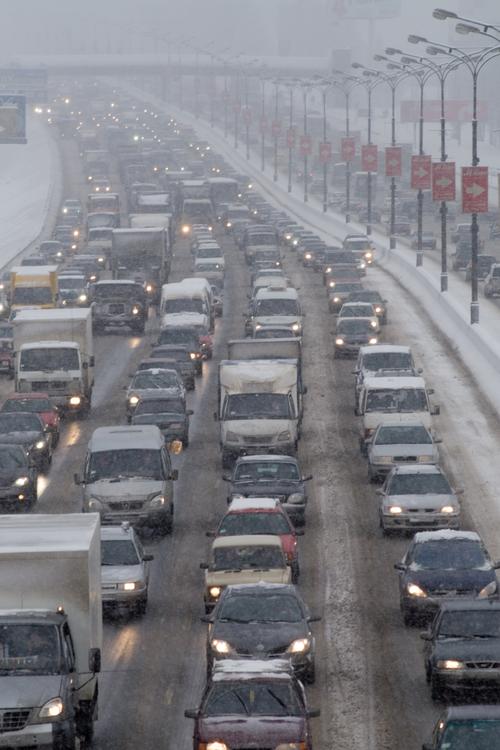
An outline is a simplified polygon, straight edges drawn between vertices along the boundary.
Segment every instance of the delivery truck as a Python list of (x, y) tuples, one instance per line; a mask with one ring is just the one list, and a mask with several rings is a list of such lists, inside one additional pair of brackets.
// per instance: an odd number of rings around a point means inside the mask
[(2, 724), (0, 746), (6, 748), (51, 748), (55, 750), (74, 750), (76, 737), (86, 746), (92, 741), (94, 721), (97, 717), (98, 678), (101, 662), (102, 633), (100, 522), (98, 514), (0, 515), (0, 715)]
[(112, 230), (112, 239), (111, 266), (114, 279), (129, 279), (142, 284), (147, 295), (148, 300), (154, 304), (159, 304), (162, 285), (167, 282), (169, 269), (168, 236), (167, 232), (163, 227), (149, 228), (124, 228)]
[(85, 416), (90, 409), (94, 377), (94, 365), (92, 319), (91, 308), (75, 309), (60, 308), (51, 310), (21, 310), (14, 319), (15, 384), (16, 392), (47, 392), (55, 404), (64, 411)]
[(58, 299), (57, 265), (47, 265), (45, 266), (19, 266), (11, 269), (11, 309), (13, 313), (24, 308), (34, 308), (47, 309), (56, 307)]

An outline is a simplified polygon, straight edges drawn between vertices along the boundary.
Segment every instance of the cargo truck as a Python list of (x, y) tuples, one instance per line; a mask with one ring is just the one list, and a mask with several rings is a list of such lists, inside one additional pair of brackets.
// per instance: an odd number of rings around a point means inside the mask
[(24, 308), (36, 308), (47, 309), (56, 307), (58, 299), (57, 265), (47, 265), (45, 266), (18, 266), (11, 269), (11, 309), (14, 313)]
[(129, 228), (113, 229), (112, 236), (111, 267), (114, 279), (132, 279), (137, 283), (142, 284), (150, 302), (157, 305), (160, 301), (162, 285), (167, 282), (169, 269), (168, 260), (168, 235), (165, 229), (161, 228)]

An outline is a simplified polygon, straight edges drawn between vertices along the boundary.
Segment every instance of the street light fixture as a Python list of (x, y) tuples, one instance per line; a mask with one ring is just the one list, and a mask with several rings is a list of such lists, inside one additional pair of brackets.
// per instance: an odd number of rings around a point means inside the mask
[[(322, 99), (323, 131), (323, 141), (324, 147), (326, 147), (327, 141), (327, 94), (332, 85), (331, 80), (317, 76), (318, 80), (318, 87), (321, 93)], [(323, 155), (323, 212), (326, 213), (328, 209), (328, 167), (326, 155)]]

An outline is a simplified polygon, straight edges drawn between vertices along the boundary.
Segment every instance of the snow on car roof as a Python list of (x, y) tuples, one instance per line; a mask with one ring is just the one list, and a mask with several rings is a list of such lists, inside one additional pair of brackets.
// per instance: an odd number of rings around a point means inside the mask
[(442, 471), (439, 466), (435, 465), (427, 465), (413, 464), (411, 465), (401, 465), (393, 467), (392, 473), (400, 475), (402, 474), (406, 475), (425, 474), (442, 474)]
[(475, 532), (446, 529), (442, 529), (444, 530), (421, 532), (415, 533), (414, 541), (417, 543), (442, 540), (463, 540), (480, 541), (480, 536)]
[(364, 383), (364, 387), (371, 390), (382, 389), (393, 389), (398, 390), (406, 388), (422, 389), (426, 388), (425, 380), (421, 377), (414, 376), (416, 377), (370, 377), (365, 379)]
[(284, 659), (277, 659), (267, 660), (248, 658), (250, 659), (230, 659), (216, 660), (214, 664), (212, 680), (216, 681), (226, 679), (233, 679), (236, 675), (240, 676), (255, 677), (262, 679), (277, 678), (289, 679), (291, 674), (291, 666), (289, 661)]
[(224, 547), (265, 546), (281, 547), (281, 541), (278, 536), (267, 534), (259, 534), (255, 535), (241, 535), (218, 537), (214, 540), (212, 547), (216, 549)]
[(258, 498), (246, 497), (244, 498), (237, 498), (233, 499), (229, 506), (228, 512), (248, 510), (272, 510), (276, 508), (279, 501), (275, 498)]
[(410, 347), (408, 346), (397, 345), (387, 344), (380, 344), (372, 346), (364, 346), (360, 347), (360, 354), (363, 355), (368, 354), (391, 353), (410, 353)]

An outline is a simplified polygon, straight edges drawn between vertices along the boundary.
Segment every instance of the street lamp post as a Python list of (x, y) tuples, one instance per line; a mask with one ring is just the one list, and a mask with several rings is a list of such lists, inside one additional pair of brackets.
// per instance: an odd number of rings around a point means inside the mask
[(263, 77), (261, 77), (261, 120), (260, 124), (261, 136), (261, 171), (265, 171), (265, 87), (266, 79)]
[[(308, 83), (302, 83), (303, 101), (303, 130), (304, 138), (307, 138), (308, 134), (308, 122), (307, 101), (307, 97), (309, 85)], [(304, 202), (308, 203), (308, 149), (304, 143), (303, 153), (304, 185)]]
[(273, 160), (274, 164), (273, 175), (273, 181), (277, 183), (278, 177), (278, 142), (279, 138), (278, 129), (279, 105), (279, 81), (275, 79), (274, 84), (275, 88), (274, 115), (273, 129), (274, 147), (274, 156)]
[(288, 193), (292, 193), (292, 180), (293, 158), (293, 146), (292, 142), (294, 107), (294, 89), (295, 81), (291, 80), (292, 81), (286, 81), (284, 85), (289, 88), (289, 123), (287, 139), (288, 143), (288, 183), (287, 187)]
[[(321, 93), (322, 101), (322, 120), (323, 142), (323, 148), (326, 149), (327, 139), (327, 95), (328, 91), (331, 87), (331, 81), (327, 79), (320, 79), (318, 87)], [(328, 209), (328, 163), (326, 153), (324, 153), (322, 159), (323, 183), (323, 212), (326, 213)]]
[[(339, 89), (344, 94), (345, 106), (345, 136), (350, 137), (350, 96), (351, 92), (356, 86), (360, 84), (360, 79), (354, 76), (347, 74), (342, 71), (332, 71), (334, 76), (331, 81), (331, 85)], [(345, 167), (346, 188), (345, 189), (345, 219), (346, 223), (350, 223), (350, 207), (351, 185), (351, 174), (350, 161), (346, 160)]]

